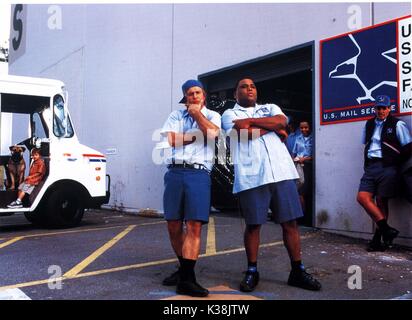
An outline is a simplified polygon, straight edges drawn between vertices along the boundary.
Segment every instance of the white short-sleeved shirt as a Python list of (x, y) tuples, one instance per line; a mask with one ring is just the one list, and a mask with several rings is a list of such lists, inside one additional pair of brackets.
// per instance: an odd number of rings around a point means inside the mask
[[(386, 119), (382, 121), (375, 118), (375, 128), (371, 139), (371, 143), (368, 150), (368, 157), (371, 158), (373, 157), (378, 158), (382, 158), (381, 135), (384, 123)], [(402, 147), (412, 142), (412, 138), (408, 128), (403, 120), (399, 120), (396, 125), (396, 135)], [(366, 145), (366, 125), (364, 125), (362, 133), (362, 143)]]
[[(274, 132), (270, 132), (260, 137), (252, 140), (244, 139), (236, 140), (230, 139), (231, 154), (235, 169), (235, 178), (233, 192), (236, 193), (263, 185), (288, 180), (298, 179), (298, 175), (291, 157), (286, 146)], [(269, 117), (279, 115), (284, 115), (281, 109), (275, 104), (258, 105), (254, 107), (246, 108), (236, 104), (233, 109), (226, 110), (222, 116), (222, 126), (228, 136), (236, 134), (236, 130), (231, 130), (234, 124), (233, 120), (249, 118), (258, 118)]]
[[(182, 163), (184, 162), (192, 164), (202, 164), (210, 171), (212, 168), (215, 149), (214, 141), (210, 141), (206, 144), (203, 138), (203, 136), (196, 121), (191, 117), (186, 109), (182, 110), (176, 110), (171, 113), (161, 129), (161, 134), (167, 138), (167, 132), (184, 133), (192, 133), (196, 134), (196, 141), (190, 144), (178, 147), (173, 147), (171, 155), (166, 158), (166, 164), (178, 163)], [(221, 128), (221, 116), (216, 112), (203, 107), (201, 112), (207, 119), (220, 128)]]

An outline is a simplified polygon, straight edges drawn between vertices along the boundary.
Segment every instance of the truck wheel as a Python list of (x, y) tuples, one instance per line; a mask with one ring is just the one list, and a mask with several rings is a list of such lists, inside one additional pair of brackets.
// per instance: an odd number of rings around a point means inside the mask
[(45, 208), (42, 202), (41, 202), (33, 212), (25, 212), (24, 214), (27, 220), (33, 224), (34, 225), (40, 227), (47, 227), (47, 218), (45, 212)]
[(58, 227), (72, 227), (76, 226), (81, 222), (84, 212), (84, 207), (81, 195), (77, 190), (63, 188), (61, 189), (57, 189), (52, 191), (49, 196), (47, 200), (46, 207), (47, 218), (50, 225)]
[(42, 215), (39, 210), (37, 210), (33, 212), (25, 212), (24, 214), (27, 220), (31, 223), (36, 226), (40, 226), (41, 227), (46, 226), (46, 220), (43, 213)]

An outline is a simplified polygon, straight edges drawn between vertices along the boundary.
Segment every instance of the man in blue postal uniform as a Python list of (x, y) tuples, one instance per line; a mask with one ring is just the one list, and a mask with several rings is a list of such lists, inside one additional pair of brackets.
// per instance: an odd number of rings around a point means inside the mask
[(206, 108), (205, 104), (206, 96), (202, 83), (196, 80), (188, 80), (182, 85), (183, 97), (180, 103), (185, 103), (186, 109), (173, 111), (169, 116), (160, 132), (167, 138), (169, 144), (172, 148), (171, 156), (166, 160), (168, 170), (164, 178), (164, 184), (165, 188), (163, 201), (165, 218), (167, 222), (169, 236), (172, 247), (180, 262), (179, 270), (163, 280), (163, 285), (176, 285), (176, 293), (192, 296), (203, 297), (208, 296), (208, 290), (197, 283), (194, 270), (200, 251), (202, 224), (208, 223), (210, 207), (210, 189), (211, 185), (210, 174), (213, 163), (215, 146), (214, 142), (219, 133), (221, 125), (221, 119), (219, 114)]
[(396, 195), (397, 187), (400, 182), (399, 177), (399, 173), (400, 165), (410, 157), (412, 148), (412, 139), (409, 130), (404, 122), (394, 117), (390, 114), (391, 110), (391, 104), (390, 99), (387, 95), (376, 96), (375, 103), (375, 117), (367, 121), (362, 134), (362, 143), (365, 144), (364, 155), (364, 173), (361, 179), (357, 196), (357, 200), (376, 224), (377, 227), (373, 237), (368, 246), (367, 251), (383, 251), (391, 245), (393, 241), (398, 235), (399, 231), (389, 226), (387, 222), (389, 214), (388, 205), (388, 200)]
[(287, 137), (286, 128), (287, 118), (279, 107), (273, 104), (260, 105), (256, 104), (257, 96), (257, 90), (253, 81), (249, 78), (243, 78), (236, 84), (235, 97), (237, 103), (232, 109), (226, 110), (222, 116), (222, 126), (230, 138), (231, 152), (235, 168), (235, 178), (233, 192), (238, 194), (240, 205), (240, 209), (246, 221), (246, 227), (244, 235), (244, 242), (248, 263), (248, 268), (243, 279), (240, 284), (240, 290), (246, 292), (253, 292), (259, 281), (259, 274), (257, 270), (257, 262), (261, 225), (266, 223), (269, 207), (272, 211), (275, 221), (281, 224), (284, 242), (290, 258), (292, 268), (288, 281), (289, 285), (311, 290), (320, 290), (321, 284), (308, 273), (306, 272), (301, 260), (301, 254), (300, 237), (296, 219), (303, 215), (297, 190), (296, 181), (298, 175), (290, 155), (284, 142)]

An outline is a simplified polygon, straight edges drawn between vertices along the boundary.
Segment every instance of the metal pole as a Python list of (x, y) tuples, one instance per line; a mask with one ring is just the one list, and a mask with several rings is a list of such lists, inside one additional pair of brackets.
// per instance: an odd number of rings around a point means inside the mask
[(375, 24), (374, 19), (374, 2), (371, 2), (370, 5), (370, 22), (372, 26)]

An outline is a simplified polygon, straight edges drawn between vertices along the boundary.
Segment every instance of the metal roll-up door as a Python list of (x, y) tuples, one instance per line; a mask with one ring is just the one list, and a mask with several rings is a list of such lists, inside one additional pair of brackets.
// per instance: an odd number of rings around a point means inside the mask
[(207, 92), (214, 92), (233, 88), (237, 79), (246, 76), (250, 76), (257, 82), (259, 82), (311, 69), (312, 67), (312, 43), (295, 48), (291, 48), (265, 56), (250, 60), (234, 65), (200, 75), (199, 80), (205, 85)]

